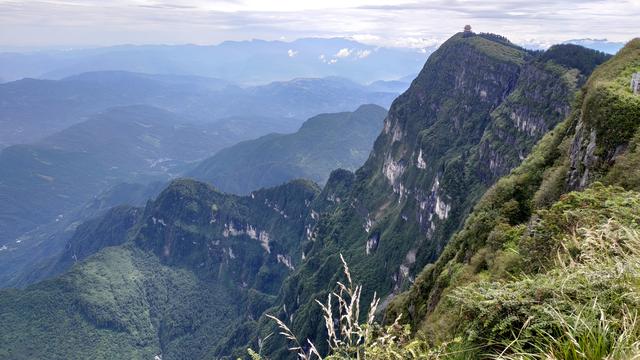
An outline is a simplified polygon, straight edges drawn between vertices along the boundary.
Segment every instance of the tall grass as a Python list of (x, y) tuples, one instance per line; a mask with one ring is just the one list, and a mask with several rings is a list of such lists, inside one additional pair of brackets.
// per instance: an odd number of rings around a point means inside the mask
[[(554, 359), (585, 360), (608, 359), (613, 360), (640, 359), (640, 323), (638, 317), (640, 301), (638, 289), (640, 285), (640, 232), (610, 220), (596, 228), (583, 228), (565, 238), (558, 254), (554, 270), (542, 275), (556, 280), (557, 288), (551, 300), (544, 304), (542, 309), (550, 326), (542, 327), (533, 332), (533, 336), (523, 339), (516, 337), (497, 355), (491, 356), (497, 359)], [(524, 327), (535, 326), (538, 319), (531, 319)], [(583, 293), (576, 297), (575, 284), (582, 284), (579, 288)]]
[[(268, 315), (278, 326), (280, 333), (291, 345), (289, 349), (301, 360), (338, 360), (465, 359), (476, 358), (510, 360), (522, 359), (613, 360), (640, 359), (640, 321), (638, 312), (640, 306), (640, 234), (637, 230), (610, 220), (590, 228), (581, 228), (563, 238), (553, 266), (545, 272), (499, 282), (477, 282), (455, 289), (450, 296), (453, 305), (461, 308), (462, 317), (456, 320), (463, 336), (457, 336), (449, 342), (435, 346), (428, 341), (412, 334), (408, 326), (402, 325), (399, 317), (389, 326), (383, 326), (374, 321), (380, 299), (375, 295), (368, 308), (361, 311), (362, 285), (354, 285), (348, 266), (341, 255), (346, 282), (338, 282), (335, 290), (327, 296), (326, 302), (317, 301), (323, 314), (329, 352), (323, 355), (310, 340), (300, 341), (286, 324), (276, 317)], [(264, 360), (258, 354), (250, 352), (254, 360)]]
[[(295, 353), (297, 358), (301, 360), (339, 360), (354, 359), (363, 360), (367, 359), (374, 360), (437, 359), (443, 358), (441, 348), (430, 348), (424, 340), (412, 339), (410, 328), (406, 325), (401, 325), (399, 316), (390, 326), (382, 326), (374, 320), (380, 300), (375, 294), (367, 309), (361, 309), (362, 285), (354, 285), (347, 263), (340, 254), (346, 283), (337, 282), (336, 289), (329, 294), (325, 303), (316, 300), (321, 309), (325, 325), (328, 345), (328, 353), (323, 357), (312, 342), (307, 339), (303, 343), (283, 321), (271, 315), (266, 315), (277, 324), (280, 333), (292, 346), (288, 349)], [(249, 350), (253, 360), (265, 359), (253, 351)], [(361, 313), (366, 314), (366, 318), (361, 319)]]

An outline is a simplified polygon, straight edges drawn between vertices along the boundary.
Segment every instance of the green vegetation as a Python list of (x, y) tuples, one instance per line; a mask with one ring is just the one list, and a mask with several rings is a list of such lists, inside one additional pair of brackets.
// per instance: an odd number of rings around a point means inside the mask
[(637, 120), (640, 116), (640, 97), (634, 96), (629, 87), (629, 80), (632, 74), (640, 69), (640, 38), (631, 42), (616, 55), (607, 65), (596, 70), (589, 82), (589, 90), (586, 96), (583, 111), (584, 122), (588, 129), (595, 129), (598, 141), (598, 148), (595, 154), (603, 156), (612, 156), (607, 153), (607, 149), (611, 151), (621, 144), (626, 143), (631, 139), (637, 126)]
[[(548, 210), (537, 211), (530, 231), (504, 229), (506, 241), (490, 257), (488, 251), (477, 253), (485, 259), (472, 259), (468, 265), (455, 270), (454, 281), (459, 284), (442, 298), (441, 312), (437, 330), (442, 340), (435, 344), (423, 334), (413, 336), (408, 325), (400, 325), (401, 314), (386, 328), (373, 321), (380, 300), (374, 296), (369, 308), (360, 308), (362, 285), (354, 286), (346, 263), (342, 257), (346, 282), (338, 282), (337, 290), (329, 294), (326, 304), (318, 301), (324, 320), (329, 347), (324, 356), (310, 340), (301, 341), (283, 321), (272, 316), (285, 339), (293, 344), (290, 349), (302, 359), (439, 359), (484, 358), (509, 359), (626, 359), (640, 356), (640, 324), (638, 320), (640, 305), (640, 193), (594, 183), (588, 190), (566, 194)], [(542, 268), (532, 262), (540, 259), (548, 260)], [(253, 359), (263, 359), (262, 355), (250, 350)], [(359, 322), (359, 314), (367, 315), (363, 323)]]
[[(353, 174), (345, 170), (333, 171), (323, 191), (313, 184), (302, 180), (240, 196), (221, 194), (208, 185), (188, 180), (175, 181), (154, 201), (149, 203), (127, 234), (124, 244), (103, 249), (55, 280), (53, 293), (42, 282), (23, 291), (0, 292), (0, 342), (9, 344), (7, 357), (38, 357), (32, 348), (51, 348), (59, 338), (46, 336), (64, 316), (39, 316), (27, 322), (32, 299), (50, 299), (45, 313), (70, 312), (68, 318), (81, 319), (60, 348), (61, 353), (86, 349), (73, 343), (83, 336), (118, 348), (124, 358), (161, 352), (165, 359), (247, 356), (247, 346), (258, 350), (249, 356), (273, 359), (319, 356), (336, 359), (364, 357), (375, 359), (447, 359), (524, 357), (594, 359), (604, 354), (616, 358), (637, 348), (637, 251), (640, 205), (640, 194), (621, 185), (638, 183), (623, 173), (636, 162), (636, 146), (624, 142), (611, 162), (584, 161), (598, 145), (607, 150), (611, 143), (591, 140), (587, 116), (592, 110), (593, 82), (573, 101), (574, 92), (588, 75), (518, 47), (495, 35), (455, 36), (435, 52), (409, 90), (394, 101), (367, 163)], [(598, 69), (616, 76), (617, 56)], [(598, 63), (600, 54), (584, 50), (585, 63)], [(388, 324), (377, 324), (373, 315), (380, 307)], [(598, 174), (604, 184), (595, 183), (590, 174)], [(296, 354), (287, 351), (293, 340)]]
[[(397, 99), (391, 107), (383, 130), (368, 161), (356, 173), (351, 189), (338, 205), (323, 215), (315, 229), (315, 241), (305, 247), (306, 259), (284, 283), (276, 306), (268, 312), (281, 319), (294, 319), (286, 324), (302, 339), (308, 338), (316, 344), (320, 353), (327, 353), (329, 349), (320, 336), (324, 327), (313, 300), (326, 297), (329, 291), (326, 284), (335, 280), (335, 269), (341, 264), (336, 254), (342, 253), (350, 265), (353, 276), (366, 285), (361, 295), (367, 304), (376, 292), (386, 304), (399, 292), (423, 280), (413, 277), (428, 264), (435, 261), (451, 237), (460, 227), (476, 202), (491, 184), (519, 163), (546, 131), (553, 128), (568, 115), (576, 86), (584, 80), (586, 75), (551, 62), (541, 62), (539, 55), (487, 37), (463, 37), (457, 34), (431, 56), (409, 90)], [(263, 344), (262, 353), (269, 358), (284, 358), (286, 345), (281, 339), (272, 337)], [(387, 318), (392, 320), (400, 314), (418, 330), (417, 321), (426, 311), (421, 303), (410, 311), (400, 311)], [(505, 205), (504, 212), (515, 218), (527, 219), (527, 214), (520, 214), (516, 202)], [(258, 337), (263, 339), (274, 331), (272, 322), (261, 320)], [(544, 161), (554, 162), (560, 152), (555, 145), (550, 145)], [(528, 174), (542, 181), (544, 173)]]
[[(640, 117), (628, 116), (640, 110), (640, 104), (631, 100), (623, 111), (619, 105), (630, 97), (620, 86), (617, 99), (606, 102), (592, 101), (604, 83), (615, 83), (638, 66), (640, 42), (634, 39), (616, 56), (597, 69), (576, 101), (571, 116), (545, 137), (522, 164), (488, 191), (435, 263), (426, 267), (409, 291), (397, 297), (388, 309), (387, 315), (390, 319), (400, 313), (407, 314), (410, 324), (426, 334), (433, 345), (459, 337), (475, 358), (484, 354), (506, 358), (524, 358), (621, 359), (638, 352), (639, 327), (635, 320), (638, 312), (638, 235), (640, 220), (640, 199), (633, 165), (637, 160), (635, 138), (640, 132)], [(607, 123), (610, 129), (601, 131), (617, 134), (615, 138), (597, 135), (584, 138), (591, 130), (600, 131), (593, 119), (595, 114), (617, 114)], [(584, 144), (607, 155), (606, 161), (594, 161)], [(567, 191), (582, 188), (586, 189), (577, 193)], [(595, 182), (600, 177), (607, 185)]]
[(0, 357), (15, 359), (54, 358), (59, 359), (114, 358), (149, 359), (162, 352), (179, 355), (187, 346), (202, 357), (207, 350), (197, 345), (204, 337), (212, 335), (222, 336), (235, 314), (230, 306), (232, 299), (228, 292), (199, 280), (184, 270), (164, 266), (153, 256), (131, 247), (117, 247), (106, 249), (60, 278), (40, 283), (24, 291), (4, 290), (1, 297), (0, 328)]
[(221, 194), (208, 185), (187, 180), (175, 181), (144, 209), (115, 208), (102, 217), (83, 224), (71, 242), (69, 251), (86, 260), (76, 264), (65, 274), (20, 290), (0, 290), (0, 358), (22, 359), (47, 358), (83, 359), (90, 358), (113, 358), (148, 359), (160, 354), (170, 359), (219, 357), (231, 340), (246, 344), (251, 333), (239, 337), (233, 330), (255, 327), (255, 321), (274, 301), (279, 285), (301, 259), (299, 238), (305, 233), (305, 223), (299, 220), (308, 218), (311, 202), (319, 193), (317, 186), (307, 181), (297, 181), (275, 188), (254, 192), (253, 196), (241, 197)]
[(526, 53), (520, 48), (512, 43), (504, 37), (493, 34), (480, 34), (480, 35), (464, 38), (471, 44), (487, 54), (501, 61), (510, 61), (518, 63), (524, 63)]
[(368, 157), (375, 139), (381, 129), (387, 111), (377, 105), (365, 105), (352, 112), (319, 115), (307, 120), (297, 132), (290, 134), (272, 134), (253, 140), (246, 141), (230, 147), (203, 161), (189, 174), (195, 178), (210, 183), (223, 192), (246, 194), (256, 189), (278, 185), (296, 178), (305, 178), (324, 185), (332, 170), (342, 168), (353, 171), (362, 165)]
[(610, 58), (612, 56), (601, 52), (588, 54), (584, 52), (584, 48), (578, 45), (570, 44), (565, 44), (561, 45), (554, 45), (542, 54), (541, 60), (546, 61), (551, 60), (560, 65), (570, 68), (574, 68), (585, 74), (591, 73), (596, 67)]
[[(338, 281), (336, 291), (329, 294), (326, 303), (315, 300), (322, 312), (327, 340), (329, 346), (328, 355), (323, 357), (311, 340), (301, 342), (288, 326), (282, 320), (270, 315), (266, 316), (276, 323), (279, 329), (279, 334), (292, 344), (289, 348), (299, 359), (306, 360), (318, 359), (335, 360), (360, 359), (384, 360), (423, 359), (437, 359), (441, 353), (441, 349), (430, 349), (425, 341), (411, 339), (411, 332), (408, 325), (401, 325), (398, 318), (394, 323), (388, 326), (382, 326), (374, 320), (380, 299), (375, 296), (368, 308), (361, 308), (362, 285), (354, 285), (348, 266), (344, 258), (340, 255), (344, 270), (345, 283)], [(249, 348), (248, 352), (252, 360), (262, 360), (266, 359), (259, 353)], [(366, 316), (364, 322), (360, 322), (360, 315), (363, 310)]]

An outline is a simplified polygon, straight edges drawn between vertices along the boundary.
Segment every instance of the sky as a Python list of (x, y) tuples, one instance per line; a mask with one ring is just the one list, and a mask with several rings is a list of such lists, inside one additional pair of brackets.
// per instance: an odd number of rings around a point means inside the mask
[(625, 42), (640, 34), (640, 0), (569, 0), (563, 1), (541, 0), (425, 0), (419, 1), (359, 0), (92, 0), (0, 0), (0, 49), (90, 47), (123, 44), (216, 44), (226, 40), (244, 40), (257, 39), (289, 41), (305, 37), (348, 37), (372, 45), (421, 48), (437, 45), (469, 23), (475, 31), (498, 33), (519, 44), (543, 47), (570, 39), (592, 38), (620, 42)]

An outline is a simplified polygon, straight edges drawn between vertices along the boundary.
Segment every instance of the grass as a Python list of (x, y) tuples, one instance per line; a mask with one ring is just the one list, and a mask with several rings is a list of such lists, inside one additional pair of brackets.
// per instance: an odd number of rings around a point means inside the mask
[[(314, 359), (325, 360), (367, 359), (393, 360), (412, 359), (439, 359), (442, 348), (429, 348), (424, 340), (411, 339), (411, 332), (408, 326), (400, 324), (400, 318), (396, 319), (393, 324), (385, 327), (375, 321), (375, 317), (379, 304), (380, 299), (374, 295), (373, 299), (368, 308), (361, 308), (362, 285), (354, 285), (349, 268), (343, 256), (339, 255), (343, 265), (343, 271), (346, 282), (337, 281), (336, 290), (328, 295), (326, 303), (315, 300), (321, 309), (326, 331), (326, 340), (328, 344), (328, 353), (322, 356), (313, 342), (308, 339), (301, 341), (285, 323), (276, 317), (268, 315), (271, 320), (275, 321), (279, 329), (279, 334), (291, 344), (289, 350), (294, 353), (299, 360), (310, 360)], [(248, 353), (253, 360), (267, 360), (259, 353), (249, 348)], [(361, 323), (360, 315), (366, 315)]]
[[(595, 228), (582, 228), (580, 233), (569, 236), (566, 240), (567, 244), (558, 255), (556, 270), (544, 275), (554, 280), (559, 286), (554, 294), (554, 299), (541, 307), (549, 322), (548, 329), (536, 329), (532, 337), (516, 338), (495, 358), (502, 359), (573, 359), (577, 360), (614, 359), (640, 359), (640, 324), (638, 320), (638, 312), (640, 301), (638, 286), (640, 279), (640, 231), (619, 225), (612, 220)], [(522, 328), (539, 326), (539, 320), (531, 316)], [(569, 289), (580, 283), (582, 293), (578, 299)], [(575, 246), (580, 250), (576, 253), (570, 249)], [(592, 296), (592, 300), (585, 301), (588, 296)]]
[[(523, 263), (520, 244), (535, 227), (515, 226), (508, 234), (502, 254), (514, 254), (510, 264), (500, 264), (504, 257), (497, 256), (483, 265), (486, 270), (478, 270), (481, 260), (471, 258), (469, 267), (476, 267), (477, 275), (446, 293), (442, 302), (448, 313), (449, 331), (440, 342), (424, 334), (413, 334), (408, 325), (401, 325), (401, 315), (390, 325), (384, 326), (376, 322), (375, 317), (379, 299), (375, 297), (368, 308), (361, 308), (362, 285), (354, 285), (348, 266), (341, 255), (345, 282), (340, 281), (324, 303), (317, 301), (324, 320), (328, 350), (323, 355), (310, 340), (301, 341), (285, 322), (271, 316), (280, 329), (280, 334), (293, 344), (290, 348), (300, 359), (471, 359), (479, 358), (502, 359), (562, 359), (583, 360), (640, 358), (640, 323), (638, 318), (640, 306), (640, 223), (638, 219), (640, 194), (619, 188), (597, 185), (587, 191), (565, 195), (548, 210), (538, 212), (535, 224), (558, 230), (550, 232), (553, 245), (537, 255), (552, 259), (545, 266), (534, 271)], [(253, 359), (266, 359), (252, 351)], [(468, 271), (460, 267), (458, 276)]]

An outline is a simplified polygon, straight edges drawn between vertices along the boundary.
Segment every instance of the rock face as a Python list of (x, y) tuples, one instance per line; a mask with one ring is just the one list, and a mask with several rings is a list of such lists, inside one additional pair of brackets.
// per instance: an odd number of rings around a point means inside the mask
[[(634, 39), (606, 67), (595, 71), (580, 99), (583, 103), (583, 108), (576, 111), (574, 115), (575, 127), (575, 136), (571, 144), (570, 161), (570, 172), (568, 184), (571, 189), (581, 189), (595, 180), (601, 178), (615, 162), (618, 157), (628, 151), (629, 142), (633, 139), (635, 127), (640, 117), (638, 110), (640, 98), (635, 95), (631, 89), (625, 88), (620, 85), (628, 74), (637, 70), (639, 52), (637, 46), (638, 40)], [(617, 84), (610, 78), (612, 73), (618, 73)], [(636, 59), (634, 64), (630, 59)]]
[[(314, 183), (300, 180), (279, 187), (257, 191), (246, 197), (221, 194), (208, 185), (188, 180), (178, 180), (171, 183), (154, 201), (150, 201), (144, 209), (123, 207), (115, 208), (103, 216), (80, 225), (65, 254), (74, 254), (79, 261), (71, 270), (57, 278), (39, 283), (20, 291), (0, 290), (1, 313), (0, 338), (3, 344), (16, 344), (0, 349), (0, 357), (7, 358), (60, 358), (79, 357), (153, 358), (153, 354), (163, 353), (163, 358), (178, 358), (186, 353), (191, 358), (215, 357), (222, 351), (217, 348), (235, 327), (253, 323), (273, 303), (281, 283), (302, 261), (305, 230), (314, 227), (312, 213), (320, 191)], [(27, 331), (41, 345), (17, 344)], [(58, 330), (54, 333), (38, 326), (37, 322), (50, 324)]]
[(576, 70), (570, 71), (560, 68), (548, 62), (532, 62), (523, 67), (514, 91), (491, 115), (492, 121), (479, 145), (477, 170), (481, 175), (485, 183), (491, 183), (519, 164), (537, 141), (560, 121), (568, 116), (570, 110), (569, 101), (575, 89), (575, 81), (580, 81), (583, 77)]
[[(474, 204), (488, 187), (520, 163), (542, 136), (567, 116), (574, 92), (588, 74), (560, 65), (555, 56), (528, 52), (510, 43), (502, 37), (487, 34), (464, 36), (457, 34), (442, 45), (429, 59), (409, 89), (394, 101), (385, 120), (383, 129), (367, 162), (355, 173), (356, 180), (335, 210), (322, 216), (318, 226), (313, 232), (315, 241), (305, 253), (307, 258), (284, 285), (280, 298), (282, 319), (294, 313), (292, 325), (302, 337), (314, 338), (319, 322), (306, 314), (313, 313), (313, 301), (324, 290), (307, 281), (336, 272), (339, 266), (338, 253), (343, 253), (355, 275), (370, 290), (369, 297), (375, 291), (389, 299), (413, 283), (416, 275), (429, 263), (435, 261), (452, 235), (461, 225)], [(274, 352), (274, 357), (283, 356), (281, 344), (272, 339), (264, 350)], [(589, 57), (598, 53), (582, 48), (581, 55)], [(262, 336), (273, 330), (265, 327)], [(324, 284), (332, 282), (325, 278)]]
[[(572, 94), (583, 75), (514, 45), (501, 37), (483, 34), (464, 37), (458, 33), (435, 51), (409, 89), (394, 102), (368, 160), (355, 174), (345, 170), (334, 170), (322, 191), (307, 181), (298, 181), (243, 196), (225, 195), (204, 184), (187, 180), (175, 181), (154, 201), (149, 203), (129, 231), (123, 245), (103, 249), (59, 278), (19, 291), (0, 291), (0, 325), (0, 343), (11, 345), (7, 358), (16, 354), (39, 358), (38, 351), (56, 346), (54, 357), (72, 353), (80, 356), (106, 352), (125, 358), (161, 354), (164, 359), (245, 356), (247, 343), (273, 358), (287, 358), (287, 346), (275, 337), (262, 341), (274, 331), (273, 323), (262, 315), (266, 312), (286, 320), (301, 338), (316, 338), (323, 327), (314, 300), (326, 295), (341, 265), (338, 254), (343, 253), (357, 282), (366, 284), (365, 302), (376, 292), (388, 300), (412, 284), (417, 273), (437, 257), (483, 192), (500, 176), (519, 163), (546, 130), (555, 126), (565, 114)], [(15, 304), (25, 300), (42, 311), (34, 317)], [(40, 325), (44, 318), (47, 324), (73, 334), (62, 338)], [(19, 336), (37, 327), (27, 338)]]
[[(508, 268), (517, 266), (519, 260), (508, 259), (504, 254), (511, 251), (521, 258), (527, 277), (549, 267), (560, 243), (549, 241), (549, 233), (556, 231), (563, 236), (575, 229), (570, 227), (539, 226), (545, 214), (571, 209), (563, 201), (570, 202), (578, 196), (595, 198), (591, 204), (575, 202), (577, 207), (601, 209), (609, 205), (607, 197), (613, 194), (626, 198), (640, 189), (640, 99), (634, 96), (625, 81), (629, 74), (640, 67), (640, 39), (633, 39), (614, 57), (597, 68), (576, 97), (569, 116), (554, 128), (549, 124), (545, 125), (553, 129), (540, 141), (523, 163), (497, 182), (474, 207), (461, 229), (452, 238), (436, 262), (422, 270), (411, 289), (392, 302), (387, 314), (391, 318), (402, 312), (415, 328), (425, 331), (439, 339), (454, 335), (456, 329), (464, 328), (463, 319), (452, 313), (459, 311), (448, 307), (442, 299), (460, 287), (477, 285), (481, 281), (496, 282), (506, 287), (506, 278), (519, 278)], [(622, 205), (629, 214), (637, 216), (630, 204)], [(599, 217), (609, 220), (615, 215), (605, 213)], [(565, 193), (587, 189), (579, 195)], [(536, 307), (545, 303), (536, 298)], [(554, 100), (551, 104), (562, 105)], [(633, 190), (625, 195), (624, 190)], [(558, 218), (571, 217), (565, 214)], [(554, 109), (564, 109), (563, 105)]]

